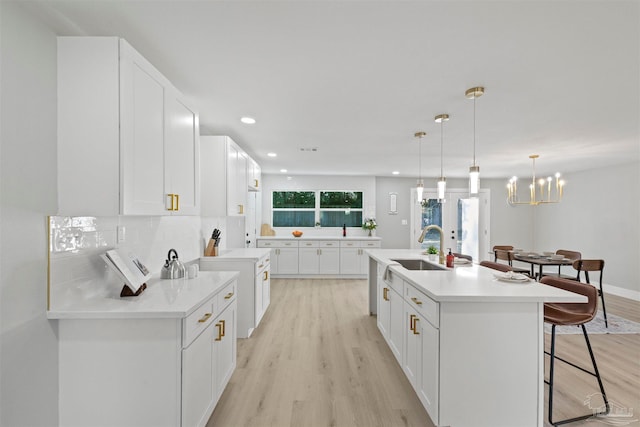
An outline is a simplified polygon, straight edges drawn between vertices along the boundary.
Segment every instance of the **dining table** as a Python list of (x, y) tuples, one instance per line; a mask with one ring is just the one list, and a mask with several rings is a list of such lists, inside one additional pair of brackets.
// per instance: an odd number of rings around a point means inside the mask
[(573, 260), (567, 258), (557, 259), (553, 259), (552, 257), (540, 254), (528, 253), (513, 253), (513, 259), (522, 262), (530, 264), (530, 269), (531, 277), (534, 277), (534, 271), (536, 264), (539, 269), (537, 279), (538, 281), (542, 277), (543, 267), (548, 266), (556, 266), (571, 265), (573, 264)]

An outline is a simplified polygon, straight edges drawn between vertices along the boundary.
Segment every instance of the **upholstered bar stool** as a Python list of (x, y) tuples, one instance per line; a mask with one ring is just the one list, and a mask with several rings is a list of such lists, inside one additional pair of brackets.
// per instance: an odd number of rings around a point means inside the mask
[[(544, 303), (544, 321), (552, 326), (550, 353), (545, 351), (550, 357), (549, 381), (545, 381), (549, 386), (548, 411), (548, 422), (554, 426), (590, 418), (599, 415), (605, 415), (609, 413), (610, 407), (597, 366), (594, 354), (584, 325), (595, 317), (597, 310), (597, 289), (591, 285), (569, 279), (544, 276), (540, 282), (544, 284), (586, 296), (588, 299), (587, 303)], [(554, 371), (556, 358), (557, 359), (597, 378), (599, 387), (606, 408), (603, 412), (591, 413), (581, 416), (553, 422)], [(593, 372), (555, 355), (556, 326), (566, 326), (573, 325), (581, 327), (593, 366)]]
[(503, 272), (506, 272), (513, 271), (511, 266), (508, 265), (495, 262), (487, 261), (481, 261), (480, 264), (482, 266), (496, 270)]
[(518, 273), (524, 274), (531, 277), (531, 270), (527, 268), (515, 267), (513, 266), (514, 256), (512, 250), (494, 249), (494, 259), (497, 263), (499, 259), (507, 262), (507, 264), (511, 267), (511, 271)]
[(602, 281), (604, 265), (605, 264), (604, 260), (598, 259), (579, 259), (573, 262), (573, 268), (578, 271), (577, 276), (577, 280), (580, 281), (581, 272), (585, 272), (586, 283), (590, 284), (589, 272), (599, 272), (599, 285), (598, 294), (601, 299), (603, 314), (605, 322), (605, 327), (608, 328), (608, 324), (605, 304), (603, 290), (603, 285)]

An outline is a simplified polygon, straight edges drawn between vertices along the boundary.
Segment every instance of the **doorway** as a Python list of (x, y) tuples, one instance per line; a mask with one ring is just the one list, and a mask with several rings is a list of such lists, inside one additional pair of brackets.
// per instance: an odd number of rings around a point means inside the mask
[(481, 190), (478, 198), (468, 198), (468, 189), (449, 189), (446, 194), (445, 203), (438, 203), (435, 189), (425, 191), (422, 203), (418, 203), (416, 190), (411, 188), (411, 248), (425, 250), (432, 245), (440, 251), (440, 233), (434, 229), (428, 231), (422, 243), (417, 242), (425, 226), (434, 225), (441, 227), (444, 233), (444, 253), (446, 254), (449, 248), (454, 252), (471, 255), (475, 263), (487, 259), (489, 248), (489, 190)]

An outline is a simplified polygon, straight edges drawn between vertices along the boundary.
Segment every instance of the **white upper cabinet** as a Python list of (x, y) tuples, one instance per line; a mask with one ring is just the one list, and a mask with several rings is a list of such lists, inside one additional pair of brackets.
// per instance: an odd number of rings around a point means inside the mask
[(260, 169), (256, 162), (252, 159), (228, 136), (200, 136), (200, 142), (202, 168), (201, 172), (202, 216), (244, 216), (247, 208), (248, 190), (257, 191), (253, 186), (260, 178), (256, 178), (255, 171), (259, 173)]
[(58, 184), (59, 199), (58, 214), (63, 215), (199, 215), (199, 160), (198, 115), (164, 76), (124, 40), (114, 37), (59, 37), (58, 42)]
[(249, 191), (261, 191), (261, 169), (257, 162), (256, 163), (253, 159), (249, 159), (247, 170), (247, 182)]

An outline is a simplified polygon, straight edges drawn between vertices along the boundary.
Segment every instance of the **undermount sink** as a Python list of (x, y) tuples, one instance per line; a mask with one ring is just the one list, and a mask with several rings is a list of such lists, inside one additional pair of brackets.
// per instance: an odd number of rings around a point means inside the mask
[(392, 259), (391, 261), (397, 262), (403, 267), (409, 270), (427, 270), (444, 271), (448, 270), (444, 267), (427, 262), (421, 259)]

